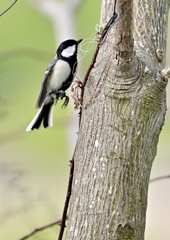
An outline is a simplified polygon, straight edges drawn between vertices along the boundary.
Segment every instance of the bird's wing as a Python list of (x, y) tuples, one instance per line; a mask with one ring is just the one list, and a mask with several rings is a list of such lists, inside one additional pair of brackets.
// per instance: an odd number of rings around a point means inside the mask
[(39, 95), (36, 103), (36, 108), (40, 108), (42, 105), (46, 97), (47, 92), (47, 88), (49, 80), (55, 64), (56, 64), (57, 60), (56, 56), (51, 62), (47, 69), (46, 70), (44, 76), (42, 80), (42, 82)]

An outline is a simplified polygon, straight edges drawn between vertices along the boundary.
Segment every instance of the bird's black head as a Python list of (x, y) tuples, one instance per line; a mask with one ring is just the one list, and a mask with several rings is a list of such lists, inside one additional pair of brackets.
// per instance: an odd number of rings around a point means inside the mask
[(77, 53), (78, 44), (84, 39), (77, 40), (79, 41), (77, 41), (72, 39), (68, 39), (70, 40), (67, 40), (61, 43), (58, 48), (56, 52), (58, 58), (67, 58), (76, 57)]

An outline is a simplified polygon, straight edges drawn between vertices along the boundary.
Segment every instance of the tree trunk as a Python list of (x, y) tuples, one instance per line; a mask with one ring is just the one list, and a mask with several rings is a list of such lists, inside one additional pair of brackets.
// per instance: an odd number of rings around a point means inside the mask
[[(106, 40), (99, 50), (95, 67), (91, 72), (85, 87), (81, 122), (74, 160), (75, 167), (67, 230), (67, 240), (143, 240), (145, 227), (147, 202), (147, 194), (151, 167), (157, 151), (158, 138), (164, 122), (166, 107), (166, 96), (165, 89), (167, 84), (166, 77), (161, 77), (161, 72), (165, 63), (165, 57), (167, 29), (168, 1), (148, 0), (117, 0), (117, 11), (120, 15), (119, 19), (109, 32)], [(101, 26), (105, 25), (113, 14), (114, 1), (103, 0), (101, 18)]]

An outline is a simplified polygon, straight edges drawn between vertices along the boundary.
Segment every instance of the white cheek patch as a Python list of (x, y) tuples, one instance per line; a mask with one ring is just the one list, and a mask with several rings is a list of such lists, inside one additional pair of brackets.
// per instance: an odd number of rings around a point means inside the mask
[(70, 46), (65, 49), (61, 52), (61, 54), (63, 57), (67, 57), (67, 58), (72, 56), (72, 54), (73, 56), (76, 50), (76, 45), (72, 45), (74, 46)]

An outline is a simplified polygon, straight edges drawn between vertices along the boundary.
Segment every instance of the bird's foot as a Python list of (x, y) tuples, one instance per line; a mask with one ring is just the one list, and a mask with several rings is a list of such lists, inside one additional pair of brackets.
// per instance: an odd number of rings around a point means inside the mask
[(61, 90), (59, 92), (59, 96), (61, 100), (64, 98), (65, 98), (64, 102), (62, 106), (62, 108), (68, 107), (67, 106), (69, 102), (69, 98), (66, 94), (65, 91)]
[(61, 90), (59, 91), (53, 91), (49, 94), (55, 94), (57, 101), (60, 97), (61, 101), (64, 97), (65, 98), (64, 102), (62, 106), (62, 108), (68, 107), (67, 106), (69, 102), (69, 98), (66, 94), (65, 91)]

